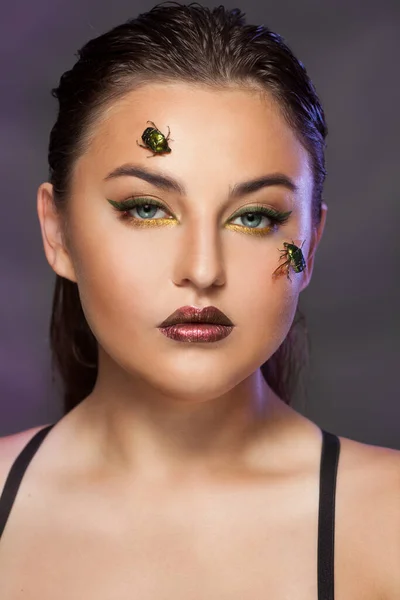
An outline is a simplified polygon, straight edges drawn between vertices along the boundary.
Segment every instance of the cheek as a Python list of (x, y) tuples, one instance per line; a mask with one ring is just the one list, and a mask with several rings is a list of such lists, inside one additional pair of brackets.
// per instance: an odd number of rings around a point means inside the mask
[(88, 322), (100, 344), (107, 346), (112, 339), (120, 344), (123, 339), (132, 339), (144, 322), (154, 327), (158, 323), (154, 321), (154, 308), (160, 288), (166, 285), (165, 273), (168, 273), (162, 261), (164, 255), (156, 249), (143, 244), (143, 238), (126, 228), (124, 232), (120, 226), (108, 225), (107, 232), (87, 234), (87, 228), (84, 236), (79, 236), (76, 230), (75, 253), (77, 258), (74, 263), (82, 307)]
[(229, 296), (235, 297), (235, 314), (245, 326), (241, 330), (242, 342), (248, 349), (252, 348), (255, 354), (260, 355), (260, 353), (266, 355), (265, 361), (275, 352), (286, 336), (290, 328), (296, 309), (302, 281), (302, 273), (297, 274), (291, 269), (289, 273), (291, 281), (287, 277), (285, 273), (277, 277), (273, 277), (273, 273), (279, 264), (279, 253), (276, 249), (276, 243), (272, 243), (275, 251), (271, 251), (271, 244), (268, 242), (268, 247), (251, 261), (244, 261), (237, 257), (241, 267), (233, 270), (232, 277), (233, 281), (232, 285), (237, 291)]
[[(297, 305), (301, 275), (290, 272), (291, 282), (284, 276), (272, 278), (273, 272), (279, 264), (279, 247), (282, 241), (278, 236), (272, 240), (255, 240), (254, 244), (240, 234), (229, 236), (225, 250), (225, 287), (213, 290), (213, 297), (209, 296), (209, 303), (219, 306), (233, 319), (237, 326), (221, 354), (213, 355), (204, 352), (182, 353), (179, 347), (171, 353), (171, 347), (155, 330), (159, 322), (180, 305), (188, 303), (194, 288), (188, 285), (179, 289), (173, 280), (178, 252), (167, 228), (161, 228), (156, 232), (140, 232), (113, 222), (109, 218), (102, 223), (99, 219), (90, 225), (83, 218), (74, 231), (74, 243), (76, 258), (74, 262), (83, 311), (92, 330), (99, 343), (114, 360), (129, 371), (138, 369), (154, 378), (152, 361), (156, 355), (173, 380), (178, 373), (191, 372), (209, 372), (210, 366), (209, 360), (219, 361), (220, 374), (226, 368), (230, 372), (234, 363), (234, 377), (244, 378), (256, 369), (277, 350), (289, 330)], [(158, 243), (154, 244), (156, 234)]]

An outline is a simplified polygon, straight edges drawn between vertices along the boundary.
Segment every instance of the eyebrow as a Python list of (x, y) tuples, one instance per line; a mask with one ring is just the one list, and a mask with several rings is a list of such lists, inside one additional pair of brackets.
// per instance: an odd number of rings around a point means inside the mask
[[(128, 163), (118, 167), (109, 173), (104, 179), (106, 181), (123, 176), (137, 177), (163, 190), (176, 192), (182, 195), (186, 194), (185, 187), (177, 180), (169, 176), (163, 175), (134, 164)], [(266, 187), (277, 186), (283, 186), (296, 194), (299, 188), (290, 177), (282, 173), (277, 172), (259, 177), (255, 179), (235, 184), (230, 190), (230, 196), (235, 198), (254, 192)]]

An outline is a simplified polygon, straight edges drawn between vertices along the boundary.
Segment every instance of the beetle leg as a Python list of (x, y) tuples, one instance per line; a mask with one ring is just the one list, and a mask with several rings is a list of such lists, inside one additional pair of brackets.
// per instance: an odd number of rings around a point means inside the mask
[[(281, 253), (282, 251), (282, 253), (279, 258), (279, 260), (286, 259), (288, 259), (288, 254), (286, 250), (280, 250)], [(283, 266), (283, 262), (282, 265), (279, 266)]]
[[(284, 274), (284, 270), (282, 269), (276, 269), (273, 273), (272, 275), (274, 279), (275, 278), (276, 278)], [(287, 271), (286, 269), (286, 273), (287, 275)]]
[(144, 145), (140, 144), (139, 143), (137, 139), (136, 141), (138, 146), (143, 148), (148, 149), (148, 147)]
[(158, 130), (158, 129), (154, 122), (150, 121), (147, 121), (147, 123), (151, 124), (154, 128)]
[(175, 141), (171, 138), (170, 137), (170, 127), (168, 126), (167, 125), (168, 129), (168, 133), (166, 138), (164, 139), (167, 141)]
[(286, 273), (288, 277), (289, 270), (288, 265), (290, 265), (290, 260), (288, 260), (284, 263), (283, 263), (276, 268), (273, 273), (273, 276), (278, 277), (284, 270), (287, 266)]
[(170, 138), (170, 128), (171, 127), (167, 126), (168, 130), (168, 133), (166, 137), (164, 135), (164, 139), (166, 143), (167, 141), (167, 147), (168, 145), (168, 141), (171, 140), (169, 141), (174, 141), (174, 140)]
[(289, 274), (291, 262), (290, 258), (285, 264), (287, 265), (287, 267), (286, 271), (287, 279), (289, 279), (291, 281), (290, 275)]

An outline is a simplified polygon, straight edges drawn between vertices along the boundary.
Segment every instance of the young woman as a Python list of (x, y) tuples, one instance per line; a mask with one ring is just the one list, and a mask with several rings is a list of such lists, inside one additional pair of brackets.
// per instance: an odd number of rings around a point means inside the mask
[(400, 452), (363, 444), (326, 432), (293, 409), (294, 371), (303, 359), (296, 352), (298, 297), (310, 282), (316, 251), (324, 229), (327, 207), (322, 201), (326, 128), (323, 110), (309, 76), (279, 35), (262, 26), (246, 25), (240, 10), (163, 4), (85, 44), (74, 67), (63, 75), (54, 94), (59, 99), (59, 113), (49, 140), (50, 179), (38, 189), (37, 206), (46, 257), (56, 276), (51, 332), (52, 353), (65, 387), (65, 414), (59, 421), (3, 438), (0, 444), (0, 597), (5, 600), (132, 600), (265, 600), (379, 600), (400, 598)]

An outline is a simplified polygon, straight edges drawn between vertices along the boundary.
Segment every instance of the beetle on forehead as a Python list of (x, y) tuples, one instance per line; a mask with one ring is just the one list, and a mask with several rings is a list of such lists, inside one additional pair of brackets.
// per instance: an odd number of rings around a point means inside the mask
[(170, 153), (171, 149), (168, 144), (168, 140), (170, 139), (170, 129), (168, 125), (168, 133), (167, 137), (158, 129), (154, 122), (150, 121), (146, 121), (152, 126), (146, 128), (142, 134), (141, 138), (145, 145), (139, 143), (136, 139), (138, 145), (143, 148), (150, 149), (153, 153), (151, 156), (158, 154)]
[(285, 272), (287, 276), (287, 278), (291, 281), (289, 274), (289, 269), (291, 265), (293, 269), (296, 273), (302, 272), (306, 267), (306, 263), (301, 249), (305, 241), (304, 239), (300, 248), (294, 244), (293, 239), (292, 242), (293, 243), (283, 242), (284, 249), (278, 249), (282, 253), (279, 260), (286, 259), (285, 262), (278, 266), (273, 273), (275, 277)]

